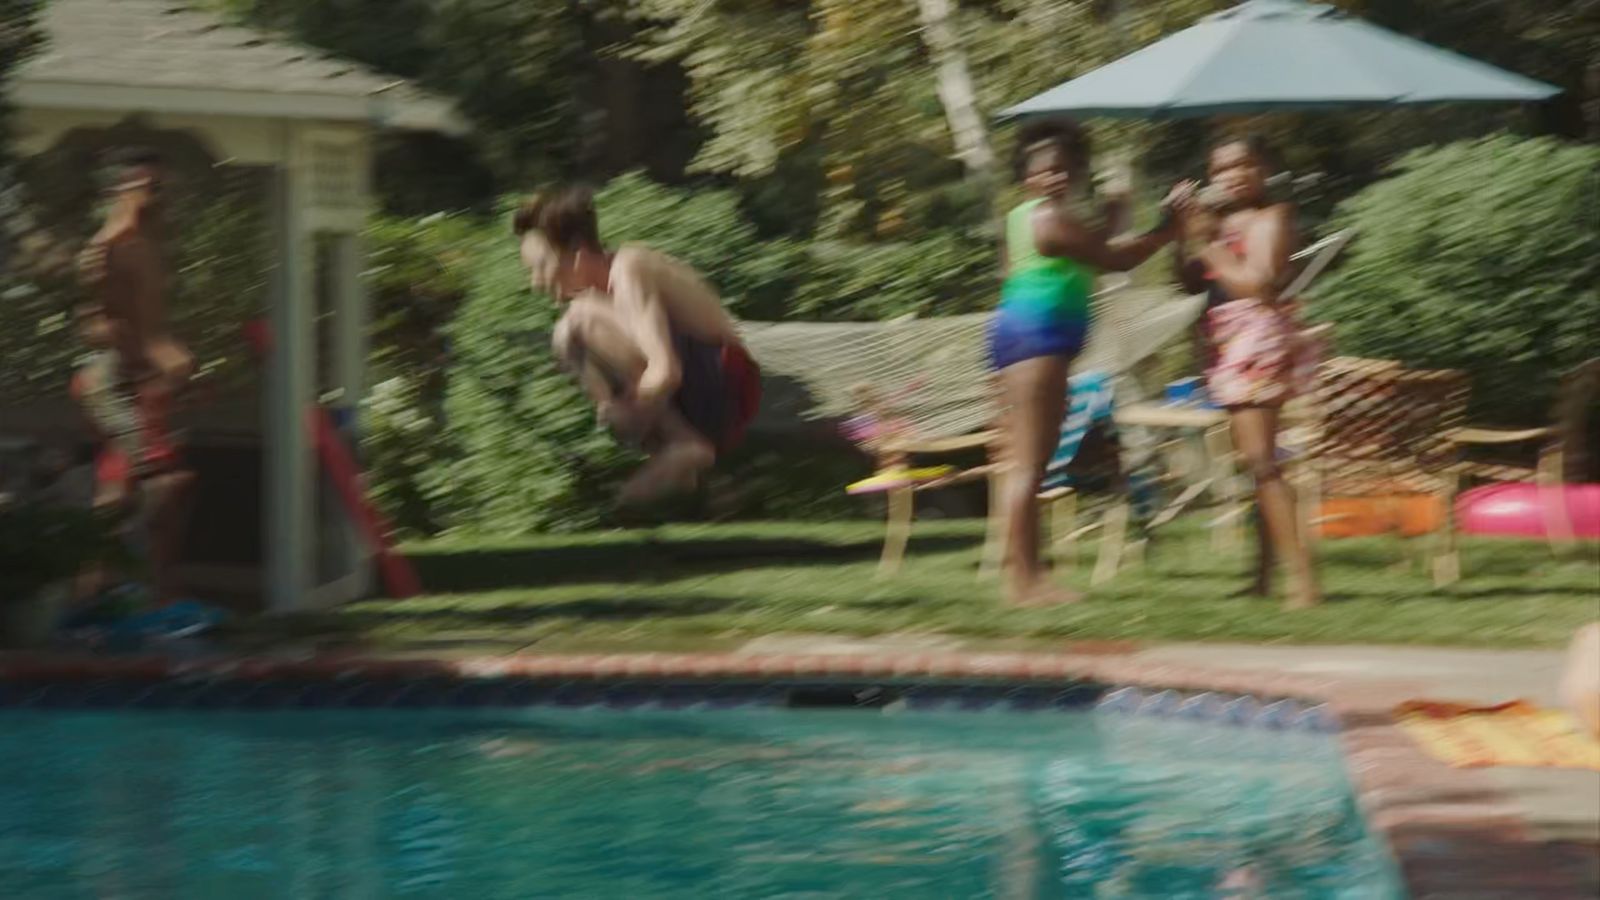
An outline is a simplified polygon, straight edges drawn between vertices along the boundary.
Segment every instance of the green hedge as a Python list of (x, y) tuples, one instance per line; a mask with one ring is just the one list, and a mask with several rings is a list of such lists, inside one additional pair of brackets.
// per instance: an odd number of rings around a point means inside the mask
[(1329, 228), (1354, 228), (1357, 234), (1342, 265), (1321, 285), (1312, 308), (1317, 318), (1334, 323), (1341, 354), (1397, 359), (1412, 366), (1465, 369), (1473, 375), (1474, 414), (1482, 420), (1532, 425), (1546, 421), (1560, 373), (1600, 351), (1600, 147), (1501, 136), (1416, 152), (1400, 160), (1390, 176), (1339, 206)]
[(430, 471), (429, 490), (443, 525), (507, 533), (592, 526), (600, 521), (599, 511), (606, 508), (605, 488), (622, 470), (629, 456), (595, 428), (593, 414), (571, 378), (559, 372), (548, 350), (549, 334), (558, 312), (548, 298), (534, 295), (508, 234), (489, 232), (479, 239), (467, 302), (449, 329), (451, 368), (444, 408), (449, 448), (437, 453)]
[(429, 474), (440, 455), (449, 453), (452, 445), (444, 431), (443, 403), (448, 376), (448, 348), (445, 331), (466, 299), (483, 225), (467, 216), (434, 215), (415, 219), (380, 217), (370, 224), (365, 235), (369, 261), (366, 276), (373, 312), (372, 339), (369, 360), (372, 388), (363, 414), (363, 463), (372, 497), (402, 534), (431, 534), (439, 527), (429, 489)]

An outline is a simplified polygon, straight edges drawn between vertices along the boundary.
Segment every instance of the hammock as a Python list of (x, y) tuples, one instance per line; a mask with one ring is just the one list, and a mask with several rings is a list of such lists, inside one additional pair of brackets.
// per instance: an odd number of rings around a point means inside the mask
[[(895, 395), (895, 412), (905, 418), (920, 438), (954, 437), (991, 426), (997, 409), (988, 358), (987, 334), (990, 312), (957, 316), (860, 323), (741, 323), (746, 344), (766, 375), (793, 380), (810, 396), (801, 416), (808, 419), (841, 418), (858, 411), (854, 387), (869, 383), (882, 393)], [(1184, 296), (1167, 287), (1145, 288), (1118, 286), (1096, 293), (1091, 306), (1092, 325), (1087, 346), (1075, 362), (1073, 372), (1096, 370), (1113, 377), (1123, 374), (1189, 329), (1204, 309), (1205, 296)]]

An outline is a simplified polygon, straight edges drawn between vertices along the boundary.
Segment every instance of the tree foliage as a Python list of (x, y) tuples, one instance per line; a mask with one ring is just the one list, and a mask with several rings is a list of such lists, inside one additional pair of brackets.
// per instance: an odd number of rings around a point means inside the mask
[[(474, 124), (473, 142), (500, 185), (527, 184), (561, 178), (608, 176), (632, 167), (646, 167), (659, 176), (678, 172), (698, 137), (686, 126), (675, 74), (623, 60), (613, 48), (626, 40), (625, 0), (526, 0), (211, 0), (212, 4), (242, 20), (417, 83), (452, 99)], [(426, 183), (449, 179), (458, 188), (457, 205), (469, 205), (497, 187), (494, 179), (481, 178), (476, 163), (448, 143), (418, 135), (387, 145), (386, 168), (409, 172), (407, 180), (379, 177), (391, 199), (408, 201), (389, 205), (392, 210), (414, 212), (416, 195), (443, 198)]]
[[(594, 430), (591, 413), (545, 350), (555, 308), (531, 294), (503, 225), (485, 221), (503, 195), (560, 179), (598, 182), (607, 240), (644, 240), (705, 271), (742, 318), (856, 320), (983, 310), (995, 299), (994, 213), (1009, 202), (1008, 189), (975, 177), (958, 159), (939, 54), (958, 53), (982, 117), (1178, 30), (1234, 0), (950, 0), (949, 32), (931, 42), (925, 2), (893, 0), (202, 0), (250, 23), (451, 95), (475, 125), (469, 144), (437, 136), (382, 135), (375, 188), (389, 214), (371, 228), (375, 393), (366, 447), (382, 503), (416, 530), (455, 525), (517, 530), (593, 524), (629, 454)], [(1511, 383), (1547, 388), (1551, 371), (1575, 358), (1582, 328), (1594, 328), (1593, 270), (1580, 263), (1594, 242), (1574, 198), (1593, 187), (1573, 173), (1593, 150), (1502, 139), (1411, 157), (1388, 179), (1341, 207), (1338, 220), (1362, 234), (1345, 270), (1328, 279), (1323, 313), (1338, 321), (1347, 350), (1517, 374), (1516, 379), (1480, 378), (1477, 393), (1490, 413), (1542, 415), (1542, 404), (1513, 404)], [(1327, 173), (1307, 208), (1311, 222), (1383, 174), (1385, 163), (1408, 149), (1507, 128), (1600, 140), (1600, 0), (1329, 0), (1378, 24), (1562, 86), (1568, 93), (1534, 113), (1485, 107), (1280, 116), (1237, 122), (1274, 137), (1292, 169)], [(216, 374), (237, 362), (235, 323), (260, 297), (259, 203), (234, 194), (187, 204), (175, 316)], [(40, 276), (0, 308), (0, 353), (38, 389), (56, 390), (73, 347), (62, 311), (71, 286)], [(1093, 122), (1097, 157), (1139, 160), (1147, 197), (1173, 178), (1201, 174), (1208, 123)], [(38, 0), (0, 0), (0, 97), (7, 69), (38, 36), (22, 24)], [(44, 219), (62, 247), (82, 238), (91, 200), (75, 195)], [(49, 161), (30, 166), (47, 190), (83, 192), (87, 182), (47, 173)], [(1463, 189), (1451, 165), (1475, 174), (1476, 195)], [(1001, 127), (991, 143), (1003, 160), (1011, 136)], [(1499, 197), (1515, 215), (1497, 214), (1483, 197)], [(411, 219), (446, 208), (465, 214)]]
[(1412, 153), (1395, 166), (1394, 174), (1341, 205), (1330, 227), (1354, 229), (1357, 236), (1344, 264), (1324, 282), (1314, 306), (1317, 316), (1335, 324), (1342, 353), (1396, 359), (1413, 366), (1465, 369), (1473, 374), (1473, 397), (1481, 416), (1510, 423), (1544, 423), (1560, 372), (1595, 354), (1600, 327), (1600, 147), (1501, 136)]
[(446, 329), (467, 296), (476, 248), (484, 227), (468, 216), (440, 214), (419, 218), (377, 217), (364, 234), (369, 264), (364, 275), (373, 312), (369, 366), (370, 394), (364, 411), (362, 453), (373, 500), (399, 529), (408, 534), (428, 534), (438, 529), (427, 492), (427, 472), (441, 449), (449, 355)]
[(478, 136), (483, 150), (499, 169), (515, 177), (546, 178), (563, 174), (580, 149), (575, 73), (582, 71), (580, 24), (566, 3), (539, 2), (511, 3), (470, 0), (225, 0), (225, 5), (255, 24), (283, 32), (338, 54), (414, 80), (455, 98), (464, 113), (483, 125)]
[(16, 285), (11, 284), (12, 260), (22, 236), (21, 229), (25, 218), (20, 215), (20, 185), (16, 170), (16, 161), (11, 151), (13, 134), (12, 113), (9, 96), (10, 83), (16, 69), (43, 45), (44, 36), (37, 27), (36, 18), (39, 0), (0, 0), (0, 296), (9, 293)]

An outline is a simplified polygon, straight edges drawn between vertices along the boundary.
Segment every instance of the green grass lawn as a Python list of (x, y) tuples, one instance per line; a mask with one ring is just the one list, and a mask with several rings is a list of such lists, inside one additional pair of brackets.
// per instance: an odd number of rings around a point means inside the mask
[[(444, 540), (408, 546), (430, 595), (410, 601), (372, 601), (288, 624), (298, 635), (331, 634), (379, 644), (445, 645), (452, 642), (546, 649), (612, 648), (636, 650), (734, 646), (749, 638), (780, 633), (886, 634), (939, 633), (990, 639), (1335, 642), (1494, 646), (1559, 646), (1580, 623), (1600, 617), (1600, 563), (1592, 543), (1573, 558), (1557, 561), (1538, 542), (1469, 540), (1463, 550), (1464, 580), (1447, 590), (1437, 591), (1418, 566), (1398, 570), (1403, 548), (1395, 539), (1345, 540), (1320, 545), (1328, 603), (1315, 611), (1285, 612), (1273, 601), (1227, 597), (1243, 583), (1244, 556), (1213, 551), (1200, 528), (1184, 523), (1166, 531), (1143, 568), (1128, 570), (1075, 607), (1013, 611), (999, 605), (997, 585), (975, 580), (982, 522), (919, 523), (906, 566), (895, 579), (874, 579), (882, 525), (873, 522), (779, 523), (668, 527), (515, 540)], [(1065, 579), (1082, 589), (1094, 547), (1086, 546), (1082, 566)]]

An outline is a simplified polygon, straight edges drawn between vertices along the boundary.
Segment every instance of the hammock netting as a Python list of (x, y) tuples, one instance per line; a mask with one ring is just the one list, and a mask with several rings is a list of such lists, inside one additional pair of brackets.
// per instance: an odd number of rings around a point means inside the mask
[[(810, 406), (802, 415), (811, 419), (845, 417), (860, 411), (856, 387), (868, 385), (923, 438), (953, 437), (991, 426), (998, 408), (994, 377), (988, 363), (987, 334), (990, 312), (958, 316), (859, 323), (741, 323), (746, 343), (766, 374), (792, 380), (805, 388)], [(1074, 372), (1099, 371), (1114, 377), (1123, 374), (1186, 332), (1203, 311), (1205, 297), (1180, 295), (1168, 287), (1144, 288), (1118, 286), (1098, 293), (1092, 303), (1090, 340), (1074, 366)]]

